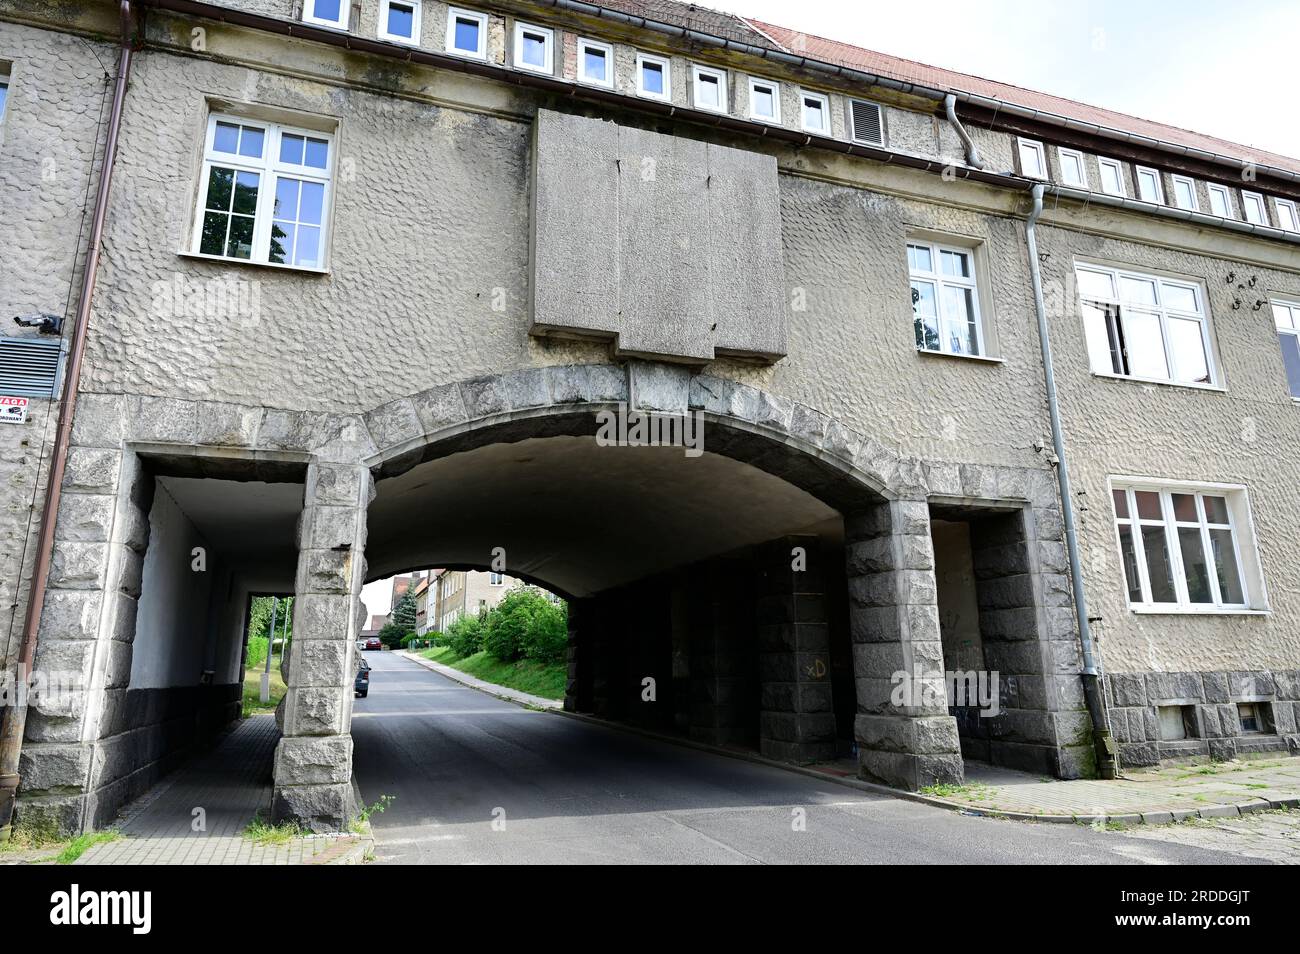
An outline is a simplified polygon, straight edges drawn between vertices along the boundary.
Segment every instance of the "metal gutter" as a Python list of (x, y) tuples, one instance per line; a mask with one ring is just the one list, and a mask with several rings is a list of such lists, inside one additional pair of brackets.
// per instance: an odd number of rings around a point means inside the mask
[(944, 99), (945, 112), (949, 122), (954, 128), (963, 144), (967, 164), (978, 169), (984, 169), (984, 164), (974, 143), (968, 132), (959, 119), (956, 113), (956, 94), (949, 93)]
[(1102, 778), (1115, 778), (1116, 761), (1103, 698), (1100, 673), (1096, 663), (1086, 602), (1068, 466), (1061, 422), (1036, 236), (1036, 226), (1043, 209), (1044, 186), (1036, 183), (1031, 190), (1033, 206), (1026, 220), (1026, 237), (1033, 295), (1045, 377), (1046, 392), (1068, 555), (1083, 667), (1081, 672), (1086, 702), (1092, 720), (1094, 745)]
[[(53, 539), (77, 397), (105, 224), (122, 115), (132, 61), (132, 14), (130, 0), (120, 0), (120, 51), (112, 109), (109, 118), (81, 290), (61, 402), (38, 540), (38, 549), (31, 582), (17, 664), (21, 679), (29, 678), (34, 660), (53, 546)], [(0, 734), (0, 843), (10, 838), (19, 777), (20, 758), (27, 714), (26, 694), (20, 692), (5, 712)]]

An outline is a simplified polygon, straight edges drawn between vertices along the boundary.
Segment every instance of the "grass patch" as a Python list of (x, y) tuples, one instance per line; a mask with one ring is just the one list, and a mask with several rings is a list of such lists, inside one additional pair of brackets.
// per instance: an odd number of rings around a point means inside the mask
[(54, 859), (56, 864), (70, 864), (74, 862), (93, 846), (114, 841), (122, 837), (119, 831), (112, 829), (104, 831), (85, 833), (70, 840)]
[(260, 845), (274, 845), (285, 844), (301, 836), (304, 831), (294, 822), (287, 822), (279, 824), (273, 824), (267, 821), (259, 814), (246, 827), (242, 833), (243, 837)]
[(264, 666), (251, 667), (246, 670), (243, 684), (242, 707), (242, 716), (247, 717), (254, 714), (273, 713), (287, 690), (280, 673), (278, 665), (273, 659), (270, 676), (270, 699), (267, 703), (260, 702), (260, 692), (261, 678), (264, 672)]
[(944, 798), (960, 798), (975, 801), (983, 801), (988, 799), (992, 793), (989, 787), (980, 783), (972, 783), (964, 785), (955, 785), (946, 783), (922, 787), (918, 790), (919, 794)]
[(526, 659), (513, 662), (503, 662), (483, 651), (464, 657), (457, 656), (449, 647), (436, 647), (419, 653), (424, 657), (485, 681), (550, 699), (558, 700), (564, 697), (567, 680), (567, 665), (563, 663), (546, 664)]

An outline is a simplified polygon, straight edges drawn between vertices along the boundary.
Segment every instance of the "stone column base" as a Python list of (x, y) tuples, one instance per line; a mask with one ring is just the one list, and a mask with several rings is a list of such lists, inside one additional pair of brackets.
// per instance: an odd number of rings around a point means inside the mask
[(867, 779), (911, 791), (938, 784), (961, 785), (964, 781), (964, 764), (961, 754), (955, 718), (948, 716), (916, 716), (858, 715), (855, 720), (855, 733), (859, 746), (860, 775)]

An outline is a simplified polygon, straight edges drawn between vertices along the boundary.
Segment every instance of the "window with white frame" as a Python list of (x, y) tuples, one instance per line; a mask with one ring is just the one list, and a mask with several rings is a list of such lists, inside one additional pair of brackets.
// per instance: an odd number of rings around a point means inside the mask
[(580, 83), (608, 88), (613, 88), (613, 47), (609, 44), (581, 37), (577, 43), (577, 74)]
[(446, 42), (446, 51), (458, 55), (478, 59), (486, 59), (487, 55), (486, 45), (488, 28), (488, 14), (450, 6), (448, 14), (448, 24)]
[(1274, 734), (1275, 730), (1272, 718), (1272, 706), (1269, 702), (1256, 701), (1252, 702), (1241, 702), (1236, 704), (1239, 725), (1242, 735)]
[(1113, 508), (1129, 606), (1192, 610), (1243, 609), (1250, 605), (1251, 594), (1243, 572), (1242, 546), (1250, 528), (1244, 488), (1117, 481), (1112, 483)]
[(727, 112), (727, 75), (725, 71), (697, 64), (692, 64), (692, 100), (695, 108), (716, 112)]
[(421, 33), (421, 0), (381, 0), (378, 29), (380, 38), (407, 44), (419, 44)]
[(973, 249), (947, 246), (912, 239), (907, 246), (911, 296), (916, 344), (919, 350), (959, 355), (985, 355)]
[(546, 74), (553, 73), (554, 32), (550, 29), (517, 22), (514, 31), (513, 60), (514, 66), (519, 69)]
[(333, 137), (328, 133), (225, 115), (212, 115), (208, 122), (201, 185), (192, 248), (196, 254), (261, 263), (319, 269), (324, 267), (331, 180)]
[(1197, 197), (1195, 182), (1186, 176), (1172, 175), (1171, 179), (1174, 203), (1177, 208), (1193, 211), (1199, 211), (1199, 203)]
[(641, 97), (666, 101), (671, 99), (671, 84), (670, 61), (664, 57), (638, 52), (636, 59), (636, 93)]
[(1290, 301), (1274, 300), (1271, 305), (1283, 358), (1290, 394), (1295, 400), (1300, 400), (1300, 301)]
[(1043, 179), (1047, 178), (1047, 168), (1044, 147), (1041, 142), (1018, 137), (1018, 152), (1021, 176)]
[(343, 29), (348, 29), (349, 0), (303, 0), (302, 15), (303, 22)]
[(801, 126), (804, 131), (824, 135), (831, 135), (829, 98), (825, 95), (804, 90), (800, 92), (801, 114)]
[(1084, 155), (1077, 150), (1058, 147), (1058, 159), (1060, 164), (1062, 183), (1072, 187), (1088, 189), (1088, 182)]
[(1144, 380), (1195, 385), (1211, 385), (1216, 383), (1203, 290), (1197, 283), (1090, 264), (1075, 266), (1089, 356), (1093, 373), (1139, 378)]
[(1259, 225), (1268, 225), (1264, 196), (1258, 193), (1243, 190), (1242, 194), (1244, 215), (1247, 222)]
[(1286, 231), (1293, 232), (1300, 232), (1300, 217), (1297, 213), (1297, 207), (1294, 201), (1276, 198), (1274, 200), (1279, 227)]
[(1123, 167), (1119, 161), (1102, 157), (1098, 157), (1098, 161), (1100, 170), (1101, 190), (1104, 194), (1121, 197), (1127, 197), (1127, 191)]
[(1164, 204), (1164, 195), (1159, 172), (1152, 168), (1137, 166), (1135, 170), (1139, 198), (1143, 201), (1155, 204)]
[(749, 93), (749, 118), (778, 125), (781, 121), (780, 84), (750, 76), (748, 83)]
[(504, 584), (504, 575), (503, 573), (492, 571), (494, 572), (490, 572), (490, 585), (499, 586)]
[(1224, 186), (1210, 183), (1207, 186), (1212, 214), (1224, 218), (1234, 218), (1232, 211), (1232, 206), (1229, 189)]
[(10, 76), (6, 69), (0, 68), (0, 122), (2, 122), (5, 114), (9, 87)]

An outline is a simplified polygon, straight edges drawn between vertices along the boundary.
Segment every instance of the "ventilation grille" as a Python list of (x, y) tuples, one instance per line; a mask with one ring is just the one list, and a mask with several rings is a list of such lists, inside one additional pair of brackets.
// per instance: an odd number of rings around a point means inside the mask
[(852, 137), (855, 142), (874, 145), (884, 145), (882, 113), (881, 107), (874, 103), (858, 100), (851, 100), (849, 108)]
[(0, 338), (0, 396), (16, 396), (46, 398), (56, 397), (59, 386), (63, 361), (63, 341), (59, 338), (37, 338), (4, 336)]

